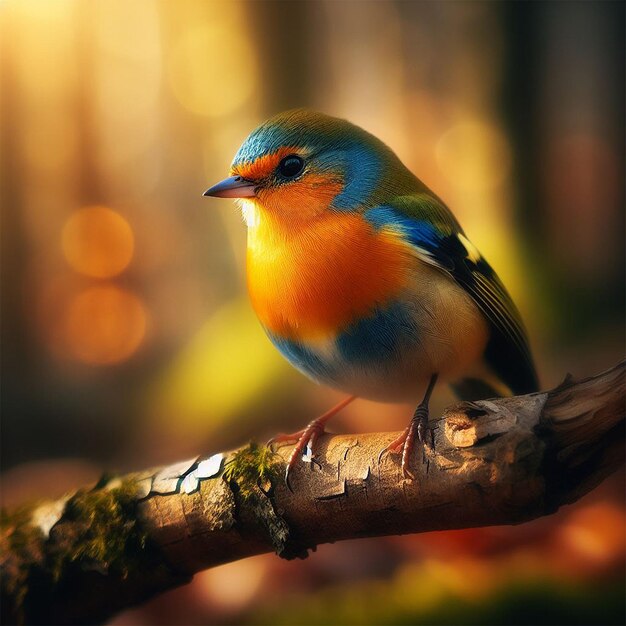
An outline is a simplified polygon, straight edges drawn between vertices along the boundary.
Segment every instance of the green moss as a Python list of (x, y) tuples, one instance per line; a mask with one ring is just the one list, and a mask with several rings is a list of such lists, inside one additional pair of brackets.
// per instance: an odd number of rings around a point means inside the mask
[(224, 477), (227, 481), (236, 483), (241, 498), (245, 500), (255, 497), (259, 488), (268, 493), (273, 485), (280, 476), (282, 465), (282, 459), (267, 446), (263, 446), (251, 441), (249, 445), (235, 452), (227, 462), (224, 473)]
[(22, 606), (28, 590), (28, 577), (31, 566), (41, 560), (43, 553), (44, 537), (41, 530), (31, 524), (31, 519), (35, 506), (31, 504), (9, 512), (4, 509), (0, 511), (0, 551), (2, 555), (2, 576), (0, 577), (2, 602), (2, 622), (7, 624), (7, 617), (12, 617), (13, 621), (22, 622), (23, 618)]
[(19, 551), (23, 550), (30, 546), (33, 542), (43, 539), (43, 534), (40, 529), (31, 524), (31, 517), (37, 505), (32, 503), (9, 512), (4, 509), (0, 510), (0, 537), (3, 544), (6, 542), (11, 549)]
[(252, 515), (255, 522), (254, 526), (263, 528), (278, 555), (285, 558), (292, 558), (303, 555), (303, 549), (290, 541), (290, 530), (285, 520), (276, 513), (271, 497), (273, 485), (281, 478), (284, 467), (283, 460), (268, 447), (252, 442), (247, 446), (235, 452), (227, 462), (223, 478), (229, 482), (244, 511)]
[(57, 582), (64, 574), (64, 570), (77, 562), (83, 569), (91, 569), (126, 577), (146, 544), (146, 533), (139, 527), (136, 517), (136, 484), (132, 479), (128, 479), (113, 487), (79, 491), (70, 498), (66, 505), (62, 521), (71, 523), (57, 525), (57, 544), (52, 556), (51, 568), (53, 579)]
[(137, 494), (135, 481), (131, 478), (120, 481), (101, 480), (92, 490), (80, 490), (66, 501), (61, 517), (52, 528), (48, 537), (32, 521), (33, 513), (38, 505), (31, 505), (0, 516), (0, 548), (3, 556), (1, 561), (2, 623), (46, 622), (50, 619), (47, 611), (53, 606), (70, 601), (76, 594), (86, 572), (97, 572), (111, 580), (124, 579), (132, 575), (138, 577), (149, 567), (152, 574), (160, 567), (165, 567), (158, 549), (148, 542), (147, 535), (137, 520)]

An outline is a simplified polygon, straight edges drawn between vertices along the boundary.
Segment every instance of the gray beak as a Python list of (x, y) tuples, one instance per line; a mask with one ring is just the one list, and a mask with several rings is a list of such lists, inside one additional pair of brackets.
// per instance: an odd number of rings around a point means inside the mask
[(242, 198), (253, 197), (256, 195), (255, 190), (255, 185), (250, 181), (246, 180), (239, 176), (233, 176), (223, 180), (206, 190), (202, 196), (208, 196), (224, 198)]

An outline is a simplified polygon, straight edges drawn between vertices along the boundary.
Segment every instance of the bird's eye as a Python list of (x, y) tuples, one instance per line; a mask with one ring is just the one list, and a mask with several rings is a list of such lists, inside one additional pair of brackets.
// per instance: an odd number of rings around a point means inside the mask
[(281, 175), (286, 178), (293, 178), (301, 173), (305, 164), (304, 159), (296, 155), (289, 155), (281, 160), (278, 166), (278, 170)]

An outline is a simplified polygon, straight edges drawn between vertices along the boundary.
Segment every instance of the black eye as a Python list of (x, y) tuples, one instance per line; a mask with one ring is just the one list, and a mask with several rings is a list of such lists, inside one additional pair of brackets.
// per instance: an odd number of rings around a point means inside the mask
[(281, 160), (278, 166), (278, 170), (281, 175), (286, 178), (293, 178), (301, 173), (304, 168), (305, 163), (303, 159), (296, 155), (289, 155)]

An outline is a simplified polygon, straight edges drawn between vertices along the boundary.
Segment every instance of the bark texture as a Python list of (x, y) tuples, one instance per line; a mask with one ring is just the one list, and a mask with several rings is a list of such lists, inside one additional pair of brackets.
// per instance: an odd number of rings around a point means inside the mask
[(102, 479), (99, 484), (58, 501), (39, 504), (3, 516), (0, 539), (2, 575), (2, 613), (4, 623), (96, 623), (159, 592), (190, 580), (196, 571), (272, 550), (284, 558), (305, 557), (317, 544), (351, 538), (517, 523), (551, 513), (589, 491), (624, 462), (625, 362), (606, 372), (578, 383), (568, 379), (553, 391), (510, 398), (457, 404), (432, 421), (436, 449), (417, 454), (411, 467), (414, 479), (403, 478), (398, 455), (379, 453), (398, 433), (326, 435), (319, 440), (315, 459), (300, 463), (292, 475), (293, 492), (287, 489), (282, 478), (291, 446), (278, 449), (276, 454), (255, 443), (240, 449), (127, 476)]

